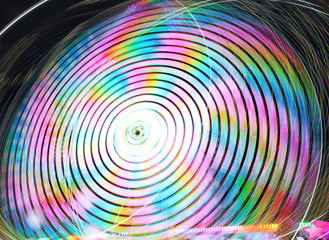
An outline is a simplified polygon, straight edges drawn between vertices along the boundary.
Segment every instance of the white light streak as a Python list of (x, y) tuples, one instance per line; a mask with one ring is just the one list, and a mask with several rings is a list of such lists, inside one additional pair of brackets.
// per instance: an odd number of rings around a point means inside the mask
[(31, 7), (22, 13), (12, 21), (5, 27), (1, 30), (0, 35), (0, 37), (13, 25), (26, 15), (41, 5), (45, 3), (50, 0), (43, 0), (36, 4)]

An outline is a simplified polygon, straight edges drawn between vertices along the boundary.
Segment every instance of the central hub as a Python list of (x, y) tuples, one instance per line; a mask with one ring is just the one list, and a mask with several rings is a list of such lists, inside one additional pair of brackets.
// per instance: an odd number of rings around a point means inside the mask
[(129, 125), (129, 126), (126, 131), (126, 138), (129, 143), (134, 145), (138, 145), (143, 143), (148, 139), (149, 133), (149, 127), (147, 123), (143, 121), (137, 121)]
[[(168, 138), (168, 126), (163, 116), (155, 109), (150, 109), (148, 103), (139, 103), (131, 106), (120, 112), (111, 122), (111, 127), (108, 128), (107, 146), (113, 157), (113, 161), (134, 164), (131, 170), (135, 170), (139, 167), (142, 169), (149, 168), (147, 161), (152, 161), (162, 152)], [(165, 150), (170, 149), (172, 145), (170, 143)], [(159, 155), (158, 159), (162, 159), (165, 155)], [(170, 131), (174, 134), (176, 131)]]
[(132, 138), (137, 141), (138, 141), (145, 136), (144, 127), (142, 126), (136, 126), (138, 127), (134, 127), (131, 131), (130, 136), (131, 134), (131, 138)]

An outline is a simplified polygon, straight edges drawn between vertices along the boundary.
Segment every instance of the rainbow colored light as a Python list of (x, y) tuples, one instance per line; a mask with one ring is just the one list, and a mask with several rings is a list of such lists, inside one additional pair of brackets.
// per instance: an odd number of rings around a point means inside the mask
[(283, 224), (288, 217), (301, 222), (308, 210), (316, 183), (322, 148), (321, 116), (316, 94), (306, 69), (291, 45), (279, 33), (246, 12), (218, 2), (166, 1), (143, 1), (112, 17), (110, 10), (81, 26), (68, 37), (73, 41), (59, 43), (51, 59), (44, 59), (44, 64), (33, 85), (20, 106), (11, 125), (3, 157), (7, 164), (3, 167), (1, 183), (2, 204), (8, 223), (22, 239), (45, 237), (55, 239), (91, 234), (124, 233), (140, 239), (166, 239), (183, 236), (179, 229), (205, 229), (226, 226)]

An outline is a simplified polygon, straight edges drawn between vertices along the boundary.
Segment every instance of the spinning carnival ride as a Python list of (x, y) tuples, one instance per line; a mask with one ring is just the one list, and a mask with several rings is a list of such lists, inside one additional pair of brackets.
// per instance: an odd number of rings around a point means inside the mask
[[(45, 51), (42, 57), (27, 65), (19, 76), (20, 82), (15, 85), (9, 79), (16, 63), (8, 60), (18, 52), (29, 53), (27, 42), (37, 39), (26, 39), (11, 49), (1, 63), (3, 88), (0, 102), (3, 106), (1, 128), (1, 198), (3, 235), (9, 239), (45, 238), (56, 239), (79, 235), (83, 240), (117, 236), (129, 239), (218, 239), (218, 237), (239, 239), (258, 236), (262, 239), (290, 239), (298, 233), (298, 223), (315, 218), (328, 211), (326, 200), (328, 196), (327, 178), (323, 177), (327, 171), (326, 165), (328, 62), (326, 12), (308, 3), (298, 4), (270, 1), (262, 3), (241, 1), (142, 1), (122, 4), (105, 10), (80, 24)], [(287, 17), (288, 9), (301, 10)], [(303, 16), (304, 22), (293, 23), (299, 16)], [(272, 234), (258, 235), (262, 228)], [(7, 86), (17, 86), (15, 93)], [(312, 30), (319, 35), (311, 35)]]

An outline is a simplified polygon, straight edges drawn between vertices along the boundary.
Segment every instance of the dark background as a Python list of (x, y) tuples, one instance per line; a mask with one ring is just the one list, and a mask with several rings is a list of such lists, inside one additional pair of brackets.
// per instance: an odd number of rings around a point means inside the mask
[(6, 0), (1, 4), (2, 6), (0, 9), (0, 29), (2, 29), (13, 20), (20, 14), (30, 7), (37, 3), (39, 1), (35, 0)]
[[(90, 1), (82, 0), (49, 0), (40, 6), (27, 14), (8, 29), (0, 38), (0, 54), (5, 52), (16, 42), (25, 36), (35, 33), (51, 33), (57, 40), (64, 36), (79, 24), (85, 21), (96, 14), (105, 10), (124, 1), (116, 0), (88, 0)], [(0, 13), (0, 31), (22, 13), (34, 5), (42, 1), (40, 0), (6, 0), (1, 4)], [(72, 6), (76, 6), (73, 9)]]
[[(2, 5), (0, 9), (0, 31), (5, 27), (12, 21), (22, 13), (26, 10), (31, 7), (35, 4), (39, 2), (38, 0), (6, 0), (0, 5)], [(22, 25), (22, 21), (19, 21), (13, 25), (11, 29), (10, 29), (0, 37), (0, 50), (4, 50), (4, 49), (9, 40), (13, 41), (13, 34), (10, 34), (12, 28), (19, 28), (21, 29), (16, 31), (23, 31), (23, 28), (19, 26)], [(47, 3), (44, 4), (48, 4), (48, 1)]]

